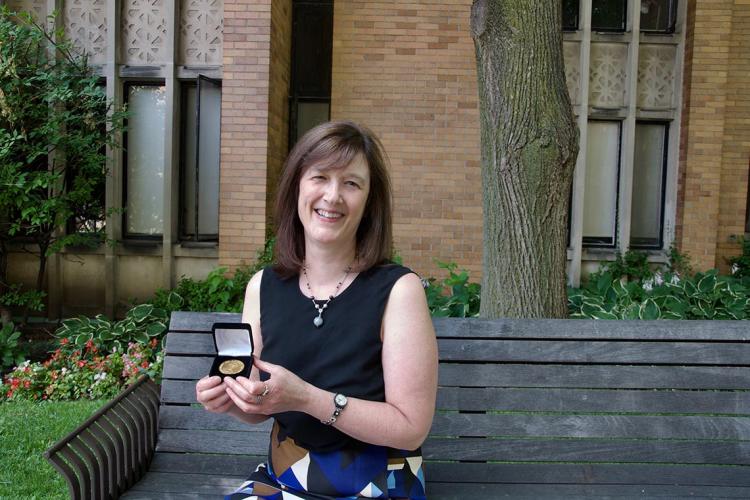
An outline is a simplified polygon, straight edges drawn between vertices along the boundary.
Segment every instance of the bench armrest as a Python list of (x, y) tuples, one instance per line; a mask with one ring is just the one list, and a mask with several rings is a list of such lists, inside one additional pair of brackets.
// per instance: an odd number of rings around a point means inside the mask
[(116, 498), (141, 478), (146, 472), (156, 446), (159, 408), (159, 387), (145, 374), (99, 410), (76, 429), (56, 443), (44, 453), (45, 457), (65, 479), (72, 499)]

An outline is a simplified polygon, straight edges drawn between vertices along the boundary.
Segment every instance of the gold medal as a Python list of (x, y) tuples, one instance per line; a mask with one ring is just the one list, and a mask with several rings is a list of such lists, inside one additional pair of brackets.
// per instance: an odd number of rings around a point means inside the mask
[(244, 369), (245, 365), (242, 361), (235, 359), (225, 361), (220, 364), (219, 369), (220, 373), (227, 375), (233, 375), (239, 373)]

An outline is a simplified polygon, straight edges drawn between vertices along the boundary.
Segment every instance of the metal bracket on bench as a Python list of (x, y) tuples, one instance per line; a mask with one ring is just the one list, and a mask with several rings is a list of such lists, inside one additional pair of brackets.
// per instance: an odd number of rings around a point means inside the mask
[(103, 407), (72, 432), (56, 443), (45, 452), (44, 456), (65, 479), (69, 488), (70, 498), (74, 500), (103, 499), (115, 499), (145, 474), (155, 449), (159, 409), (159, 387), (145, 374)]

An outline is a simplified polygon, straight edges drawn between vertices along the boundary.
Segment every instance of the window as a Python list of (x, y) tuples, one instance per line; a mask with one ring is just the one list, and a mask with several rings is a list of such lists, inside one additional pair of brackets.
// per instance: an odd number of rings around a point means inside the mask
[(640, 28), (641, 32), (654, 33), (664, 33), (666, 34), (675, 32), (676, 18), (676, 0), (641, 0)]
[(637, 122), (635, 132), (635, 145), (633, 171), (633, 184), (631, 218), (630, 245), (634, 248), (661, 248), (662, 243), (664, 200), (666, 174), (668, 123), (659, 123)]
[(316, 125), (329, 120), (330, 113), (333, 17), (333, 2), (325, 0), (313, 3), (294, 0), (293, 9), (292, 46), (292, 79), (290, 89), (290, 118), (289, 145), (290, 149), (303, 134)]
[(218, 241), (220, 140), (221, 94), (221, 82), (199, 75), (196, 84), (184, 84), (182, 96), (182, 145), (180, 187), (180, 234), (182, 240), (203, 241)]
[(129, 237), (158, 237), (163, 234), (164, 220), (164, 186), (166, 89), (162, 84), (142, 83), (127, 83), (125, 91), (125, 95), (129, 113), (125, 143), (125, 193), (124, 234)]
[(586, 158), (586, 169), (583, 223), (583, 243), (587, 246), (612, 247), (616, 245), (616, 236), (620, 155), (621, 123), (617, 121), (589, 121)]
[(562, 27), (564, 31), (575, 31), (579, 29), (579, 0), (563, 0), (562, 7)]
[(626, 28), (627, 10), (627, 0), (592, 0), (591, 27), (591, 31), (612, 32), (624, 32)]

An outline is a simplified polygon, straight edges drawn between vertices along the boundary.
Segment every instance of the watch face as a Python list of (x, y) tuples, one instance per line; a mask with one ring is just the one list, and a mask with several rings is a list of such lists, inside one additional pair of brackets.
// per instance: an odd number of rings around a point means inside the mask
[(344, 407), (347, 403), (347, 397), (342, 394), (337, 394), (335, 397), (334, 401), (336, 405), (340, 407)]

